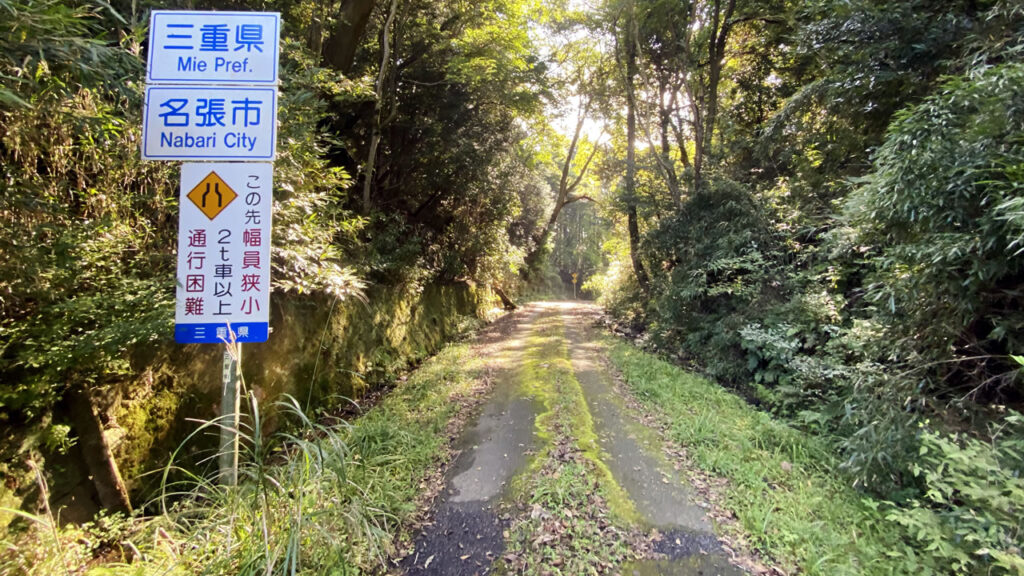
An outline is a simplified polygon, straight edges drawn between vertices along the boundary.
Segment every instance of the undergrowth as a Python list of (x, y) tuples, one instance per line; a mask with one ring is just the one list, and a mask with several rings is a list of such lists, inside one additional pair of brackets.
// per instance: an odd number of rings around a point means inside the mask
[[(420, 482), (442, 457), (447, 440), (445, 429), (459, 407), (458, 399), (471, 393), (479, 365), (469, 354), (468, 344), (449, 347), (425, 364), (369, 412), (351, 423), (339, 420), (311, 421), (293, 398), (277, 406), (290, 422), (287, 431), (267, 436), (247, 433), (239, 486), (228, 488), (194, 474), (177, 483), (169, 483), (156, 503), (163, 512), (150, 518), (105, 520), (105, 542), (89, 539), (89, 527), (54, 529), (54, 519), (38, 515), (16, 542), (6, 543), (0, 570), (3, 574), (175, 575), (179, 574), (346, 575), (379, 571), (396, 544), (396, 528), (413, 513)], [(259, 406), (253, 401), (248, 430), (261, 430)], [(205, 430), (216, 432), (216, 423), (206, 423)]]

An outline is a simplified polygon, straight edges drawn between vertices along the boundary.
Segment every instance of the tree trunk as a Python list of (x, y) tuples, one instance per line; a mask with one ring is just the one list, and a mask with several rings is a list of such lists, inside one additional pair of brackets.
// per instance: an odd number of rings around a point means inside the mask
[(382, 116), (384, 97), (384, 86), (388, 72), (388, 67), (391, 56), (391, 29), (397, 12), (398, 0), (392, 0), (386, 22), (382, 31), (382, 56), (375, 90), (376, 100), (374, 110), (370, 145), (367, 160), (364, 166), (364, 178), (362, 196), (362, 206), (364, 214), (369, 214), (372, 207), (371, 195), (375, 168), (379, 146), (382, 136)]
[(638, 283), (645, 293), (649, 286), (649, 279), (639, 254), (639, 246), (640, 240), (638, 219), (635, 176), (636, 172), (636, 114), (635, 79), (638, 72), (637, 59), (637, 35), (635, 15), (635, 5), (632, 1), (629, 6), (629, 14), (627, 23), (625, 55), (626, 60), (627, 126), (627, 159), (625, 185), (626, 189), (626, 202), (631, 260)]
[(376, 3), (375, 0), (342, 0), (336, 24), (334, 31), (324, 46), (323, 56), (326, 63), (332, 68), (346, 74), (351, 71), (356, 50), (360, 43)]
[(694, 179), (693, 192), (698, 193), (702, 186), (702, 181), (705, 152), (705, 125), (703, 121), (703, 107), (691, 96), (689, 97), (692, 103), (694, 131), (694, 148), (693, 169)]
[(106, 509), (115, 512), (131, 513), (131, 506), (127, 489), (120, 475), (119, 470), (104, 436), (102, 424), (94, 408), (91, 397), (86, 390), (72, 389), (68, 396), (72, 421), (79, 438), (79, 445), (102, 506)]
[(570, 181), (570, 174), (573, 162), (578, 153), (582, 131), (590, 109), (591, 101), (589, 97), (581, 106), (575, 131), (563, 163), (557, 195), (552, 213), (540, 234), (534, 237), (535, 243), (534, 247), (525, 259), (526, 267), (524, 271), (527, 278), (531, 276), (541, 262), (548, 240), (553, 232), (559, 216), (564, 207), (571, 203), (588, 197), (571, 196), (581, 183), (598, 151), (598, 142), (594, 142), (594, 147), (578, 174)]
[(503, 307), (507, 310), (514, 310), (518, 308), (514, 301), (510, 299), (504, 291), (499, 287), (495, 285), (492, 289), (502, 302)]
[[(678, 177), (674, 168), (671, 153), (671, 145), (669, 137), (669, 127), (671, 123), (671, 106), (675, 97), (671, 97), (668, 104), (665, 103), (666, 83), (662, 82), (660, 87), (659, 102), (660, 107), (659, 114), (659, 121), (662, 159), (661, 163), (665, 172), (666, 182), (669, 188), (673, 205), (678, 210), (681, 206), (681, 194)], [(685, 154), (685, 144), (680, 141), (679, 145), (684, 149), (683, 154)]]
[(707, 93), (707, 108), (705, 118), (702, 151), (704, 156), (710, 156), (712, 151), (713, 137), (719, 105), (718, 98), (718, 93), (726, 45), (733, 25), (732, 18), (737, 0), (729, 0), (723, 15), (721, 12), (720, 1), (716, 0), (714, 4), (713, 26), (709, 46), (709, 71)]

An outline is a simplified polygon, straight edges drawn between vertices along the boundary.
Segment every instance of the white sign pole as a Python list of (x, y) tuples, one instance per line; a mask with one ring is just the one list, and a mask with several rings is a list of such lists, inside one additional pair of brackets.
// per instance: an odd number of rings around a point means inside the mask
[(225, 485), (233, 486), (237, 485), (238, 475), (239, 447), (239, 436), (238, 431), (240, 420), (240, 375), (242, 355), (242, 343), (236, 343), (233, 348), (231, 344), (226, 344), (223, 361), (223, 384), (221, 405), (219, 465), (220, 473), (220, 482)]

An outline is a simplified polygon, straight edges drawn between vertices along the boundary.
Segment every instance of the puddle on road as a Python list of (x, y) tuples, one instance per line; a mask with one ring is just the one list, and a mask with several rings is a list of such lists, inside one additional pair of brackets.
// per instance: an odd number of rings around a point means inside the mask
[(744, 576), (745, 572), (729, 563), (724, 557), (713, 555), (697, 555), (678, 559), (653, 561), (653, 560), (633, 562), (623, 565), (620, 572), (621, 576)]

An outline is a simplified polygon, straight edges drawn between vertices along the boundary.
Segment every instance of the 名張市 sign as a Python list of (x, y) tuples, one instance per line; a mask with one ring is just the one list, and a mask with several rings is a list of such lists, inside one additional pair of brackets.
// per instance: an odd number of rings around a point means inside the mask
[(179, 232), (175, 340), (180, 343), (265, 342), (269, 332), (270, 258), (272, 168), (270, 163), (187, 163), (182, 166)]
[(277, 92), (274, 88), (221, 87), (147, 86), (143, 122), (142, 158), (148, 160), (273, 160), (276, 152), (276, 130)]
[(278, 83), (278, 53), (280, 26), (279, 13), (167, 11), (156, 10), (151, 13), (147, 83), (190, 84), (224, 84), (269, 85)]

